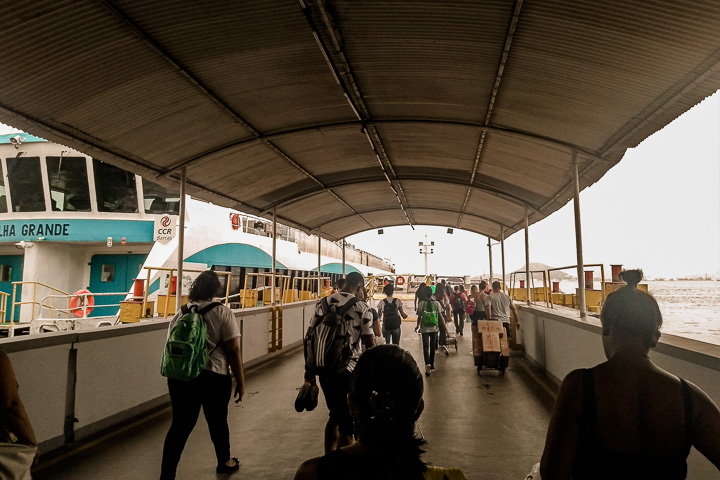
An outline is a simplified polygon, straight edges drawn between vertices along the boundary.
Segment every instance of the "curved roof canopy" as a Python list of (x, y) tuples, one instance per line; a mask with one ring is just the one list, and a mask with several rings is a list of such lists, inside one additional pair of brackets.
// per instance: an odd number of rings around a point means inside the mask
[(532, 224), (566, 204), (573, 197), (572, 158), (578, 159), (581, 189), (595, 182), (631, 148), (720, 87), (720, 2), (698, 2), (535, 0), (465, 2), (431, 1), (265, 0), (245, 1), (21, 0), (0, 5), (0, 42), (4, 47), (0, 77), (0, 120), (166, 184), (176, 184), (180, 169), (186, 166), (190, 192), (197, 197), (265, 216), (275, 208), (281, 221), (337, 239), (372, 228), (408, 224), (444, 225), (498, 238), (523, 228), (526, 207)]

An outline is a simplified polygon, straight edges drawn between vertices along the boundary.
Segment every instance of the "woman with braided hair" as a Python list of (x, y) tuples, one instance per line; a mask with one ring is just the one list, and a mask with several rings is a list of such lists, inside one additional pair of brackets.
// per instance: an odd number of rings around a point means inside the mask
[(431, 480), (438, 479), (461, 480), (466, 479), (460, 470), (427, 466), (421, 459), (422, 446), (427, 442), (416, 433), (416, 422), (424, 408), (423, 393), (423, 378), (415, 360), (408, 352), (395, 345), (381, 345), (373, 348), (362, 354), (354, 370), (348, 402), (357, 430), (358, 440), (353, 444), (334, 451), (322, 457), (314, 458), (303, 463), (296, 473), (295, 480), (345, 479), (350, 480), (385, 479)]
[(720, 410), (700, 388), (656, 366), (648, 356), (649, 350), (658, 343), (663, 316), (653, 296), (635, 288), (642, 278), (642, 270), (623, 271), (620, 278), (628, 284), (608, 296), (601, 314), (602, 341), (607, 361), (592, 368), (575, 370), (568, 374), (561, 385), (550, 422), (540, 470), (543, 479), (630, 479), (643, 478), (684, 479), (687, 475), (686, 459), (692, 445), (720, 470)]

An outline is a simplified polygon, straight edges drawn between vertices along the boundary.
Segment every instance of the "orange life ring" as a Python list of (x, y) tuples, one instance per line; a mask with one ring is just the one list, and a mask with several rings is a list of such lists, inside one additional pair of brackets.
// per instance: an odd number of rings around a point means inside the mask
[(95, 303), (94, 298), (88, 290), (81, 289), (74, 293), (70, 301), (71, 312), (77, 317), (86, 317), (93, 311), (93, 307)]
[(405, 280), (402, 276), (398, 276), (396, 280), (397, 285), (402, 286), (400, 285), (404, 285), (405, 281)]

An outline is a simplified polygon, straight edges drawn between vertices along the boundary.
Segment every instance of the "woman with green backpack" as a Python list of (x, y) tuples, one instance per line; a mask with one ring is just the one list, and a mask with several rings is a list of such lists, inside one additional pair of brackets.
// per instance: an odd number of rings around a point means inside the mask
[[(239, 459), (231, 457), (228, 421), (228, 404), (232, 395), (232, 376), (236, 381), (235, 393), (236, 403), (242, 400), (244, 392), (244, 376), (239, 341), (240, 333), (236, 319), (229, 308), (212, 300), (221, 291), (218, 276), (214, 271), (206, 271), (201, 273), (193, 283), (189, 292), (189, 303), (170, 321), (168, 338), (160, 372), (168, 378), (168, 385), (172, 409), (172, 422), (164, 443), (160, 480), (174, 479), (179, 461), (186, 442), (196, 423), (201, 407), (205, 416), (217, 459), (216, 473), (221, 474), (231, 473), (239, 469)], [(197, 326), (200, 333), (183, 340), (183, 334), (191, 333)], [(188, 346), (190, 342), (200, 340), (201, 346)], [(202, 350), (203, 355), (192, 355), (197, 350)]]
[(423, 352), (425, 364), (425, 375), (428, 377), (435, 368), (434, 363), (435, 355), (438, 345), (438, 339), (439, 323), (445, 321), (444, 307), (437, 301), (432, 299), (432, 291), (430, 287), (426, 285), (421, 285), (418, 290), (418, 296), (417, 323), (415, 331), (421, 333), (423, 345)]

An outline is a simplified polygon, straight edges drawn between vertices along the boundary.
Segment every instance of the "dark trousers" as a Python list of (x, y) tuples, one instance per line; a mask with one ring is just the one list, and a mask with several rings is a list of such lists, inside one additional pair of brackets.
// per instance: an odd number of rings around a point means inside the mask
[(455, 311), (453, 312), (454, 316), (454, 321), (457, 333), (462, 333), (464, 328), (465, 312), (466, 311)]
[(161, 480), (175, 478), (176, 470), (185, 444), (197, 421), (201, 406), (208, 425), (210, 436), (214, 446), (218, 465), (226, 463), (230, 458), (229, 428), (227, 423), (228, 405), (232, 391), (232, 380), (230, 375), (223, 375), (209, 371), (203, 371), (194, 380), (186, 381), (168, 379), (168, 385), (172, 408), (172, 422), (164, 443), (161, 473)]
[(435, 332), (422, 333), (423, 350), (424, 360), (426, 365), (434, 366), (435, 351), (436, 351), (438, 344), (438, 331), (433, 331)]
[(383, 328), (382, 333), (385, 340), (386, 344), (394, 344), (399, 346), (401, 335), (401, 328), (394, 329), (390, 330)]

